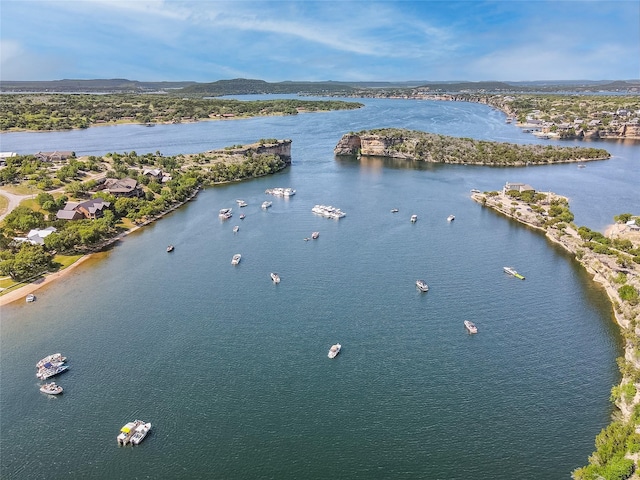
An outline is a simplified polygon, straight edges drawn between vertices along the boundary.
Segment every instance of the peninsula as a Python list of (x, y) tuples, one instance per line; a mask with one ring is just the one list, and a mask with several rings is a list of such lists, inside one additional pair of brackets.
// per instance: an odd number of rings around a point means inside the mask
[(468, 138), (458, 138), (418, 131), (392, 128), (385, 128), (345, 134), (334, 148), (334, 154), (338, 156), (373, 156), (397, 158), (424, 162), (496, 166), (547, 165), (557, 163), (580, 162), (609, 159), (611, 155), (607, 150), (593, 148), (511, 144), (498, 142), (475, 140)]
[(0, 218), (4, 217), (0, 234), (0, 305), (20, 299), (54, 278), (71, 265), (78, 265), (85, 256), (105, 249), (133, 231), (158, 219), (193, 198), (201, 188), (276, 173), (291, 164), (291, 140), (262, 139), (253, 144), (232, 146), (196, 154), (165, 157), (159, 153), (146, 155), (109, 153), (102, 157), (75, 158), (74, 154), (54, 156), (55, 161), (45, 154), (8, 157), (6, 166), (0, 170), (5, 186), (0, 192), (33, 192), (34, 188), (41, 193), (21, 195), (23, 202), (8, 212), (0, 212)]
[[(614, 316), (625, 341), (625, 355), (617, 360), (623, 381), (612, 389), (611, 399), (619, 409), (613, 420), (596, 438), (596, 450), (590, 458), (588, 465), (573, 472), (573, 478), (580, 480), (594, 478), (627, 478), (638, 469), (638, 453), (640, 449), (640, 434), (636, 430), (640, 422), (640, 245), (640, 215), (622, 214), (613, 219), (617, 222), (608, 229), (606, 236), (585, 226), (576, 226), (566, 198), (551, 192), (536, 192), (531, 186), (520, 183), (507, 183), (501, 190), (481, 193), (476, 191), (470, 196), (478, 203), (545, 234), (548, 239), (564, 248), (604, 287), (612, 303)], [(617, 477), (613, 472), (624, 473)]]

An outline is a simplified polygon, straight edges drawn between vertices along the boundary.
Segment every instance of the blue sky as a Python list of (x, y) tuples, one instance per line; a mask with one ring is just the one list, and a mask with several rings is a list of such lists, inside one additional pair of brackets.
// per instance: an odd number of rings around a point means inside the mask
[(186, 81), (209, 82), (222, 79), (249, 78), (270, 81), (394, 81), (498, 80), (502, 81), (640, 79), (640, 0), (617, 0), (389, 1), (367, 1), (121, 0), (0, 0), (0, 80), (39, 80), (117, 78), (145, 81)]

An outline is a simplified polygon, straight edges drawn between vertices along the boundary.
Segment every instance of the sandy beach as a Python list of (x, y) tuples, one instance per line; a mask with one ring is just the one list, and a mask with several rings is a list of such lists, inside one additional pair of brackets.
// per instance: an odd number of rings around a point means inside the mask
[(81, 257), (75, 262), (63, 270), (45, 276), (31, 283), (26, 283), (22, 286), (14, 289), (8, 293), (0, 296), (0, 307), (20, 300), (24, 301), (24, 298), (29, 294), (34, 292), (40, 288), (68, 274), (92, 256), (94, 254), (89, 254)]

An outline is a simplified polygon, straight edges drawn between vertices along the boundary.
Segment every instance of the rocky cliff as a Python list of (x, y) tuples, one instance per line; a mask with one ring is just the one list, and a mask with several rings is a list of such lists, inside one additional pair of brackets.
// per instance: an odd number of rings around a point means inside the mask
[(343, 136), (334, 149), (334, 154), (340, 156), (376, 156), (397, 158), (414, 159), (414, 154), (401, 151), (398, 147), (404, 144), (408, 139), (402, 136), (389, 136), (374, 134), (347, 134)]
[(218, 156), (239, 157), (243, 159), (249, 154), (257, 154), (276, 155), (287, 164), (291, 164), (291, 148), (292, 140), (286, 139), (284, 140), (277, 140), (263, 141), (252, 144), (230, 147), (223, 149), (206, 152), (209, 155), (213, 154)]

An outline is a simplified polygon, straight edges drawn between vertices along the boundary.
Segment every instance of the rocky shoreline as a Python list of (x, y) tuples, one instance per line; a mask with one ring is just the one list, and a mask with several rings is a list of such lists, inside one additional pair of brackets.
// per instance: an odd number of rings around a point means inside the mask
[[(548, 239), (566, 250), (591, 274), (593, 279), (604, 288), (611, 302), (613, 316), (625, 339), (624, 359), (636, 369), (640, 368), (640, 361), (636, 347), (637, 341), (640, 336), (636, 323), (640, 316), (640, 306), (631, 304), (621, 298), (618, 289), (621, 285), (615, 280), (620, 273), (626, 275), (626, 283), (640, 292), (640, 264), (633, 263), (621, 267), (613, 256), (594, 252), (585, 246), (585, 242), (572, 224), (564, 223), (548, 224), (550, 214), (549, 209), (554, 199), (569, 203), (566, 198), (550, 192), (536, 192), (545, 195), (547, 200), (538, 204), (541, 208), (533, 210), (530, 204), (502, 192), (472, 192), (471, 199), (507, 217), (543, 233)], [(618, 388), (622, 388), (632, 382), (635, 387), (635, 397), (627, 398), (623, 395), (615, 399), (615, 404), (618, 409), (622, 422), (633, 422), (634, 409), (640, 404), (640, 385), (627, 372), (622, 371), (622, 379)], [(607, 238), (621, 238), (630, 239), (636, 247), (640, 244), (640, 232), (631, 232), (622, 224), (615, 224), (606, 229)], [(638, 471), (638, 455), (627, 453), (626, 457), (635, 463), (635, 470)], [(632, 425), (637, 432), (639, 425)]]

